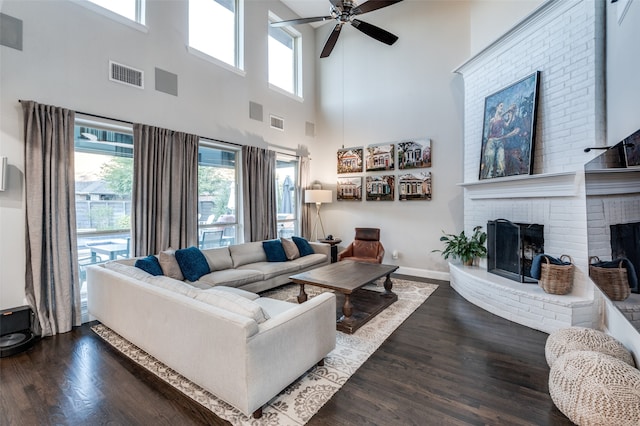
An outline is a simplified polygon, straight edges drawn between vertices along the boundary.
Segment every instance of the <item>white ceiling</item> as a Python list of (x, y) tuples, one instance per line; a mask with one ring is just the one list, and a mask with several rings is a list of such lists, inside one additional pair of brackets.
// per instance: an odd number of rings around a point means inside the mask
[[(280, 0), (301, 18), (320, 16), (326, 16), (330, 14), (331, 3), (327, 0)], [(312, 25), (317, 26), (322, 24), (315, 23)], [(362, 3), (363, 1), (358, 2)]]

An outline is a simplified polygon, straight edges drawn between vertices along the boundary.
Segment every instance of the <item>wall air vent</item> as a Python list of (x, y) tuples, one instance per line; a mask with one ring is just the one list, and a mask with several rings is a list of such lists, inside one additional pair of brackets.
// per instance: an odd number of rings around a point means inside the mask
[(284, 130), (284, 119), (273, 115), (270, 115), (270, 124), (271, 128), (277, 129), (280, 130)]
[(109, 60), (109, 79), (112, 81), (143, 89), (144, 87), (144, 72)]

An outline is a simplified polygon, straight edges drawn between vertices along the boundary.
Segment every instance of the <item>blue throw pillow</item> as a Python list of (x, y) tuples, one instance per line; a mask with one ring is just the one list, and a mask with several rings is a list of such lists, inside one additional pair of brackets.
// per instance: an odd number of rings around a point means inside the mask
[(283, 246), (280, 240), (271, 240), (263, 241), (262, 243), (268, 262), (284, 262), (288, 260)]
[(182, 273), (185, 278), (190, 281), (196, 281), (204, 275), (210, 273), (210, 269), (205, 256), (197, 247), (193, 246), (188, 248), (176, 250), (175, 252), (175, 256)]
[(313, 254), (315, 253), (313, 249), (310, 245), (308, 241), (306, 239), (299, 237), (293, 236), (292, 239), (298, 248), (301, 257)]
[(150, 255), (144, 258), (137, 259), (134, 265), (136, 267), (143, 270), (148, 273), (155, 276), (164, 275), (161, 267), (157, 258), (152, 255)]

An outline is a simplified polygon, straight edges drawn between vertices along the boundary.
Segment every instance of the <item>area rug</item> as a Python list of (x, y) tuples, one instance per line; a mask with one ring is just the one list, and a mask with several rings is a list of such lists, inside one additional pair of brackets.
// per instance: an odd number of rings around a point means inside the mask
[[(315, 366), (266, 404), (263, 409), (262, 419), (254, 419), (245, 415), (192, 382), (186, 379), (105, 326), (100, 324), (92, 327), (93, 331), (123, 354), (217, 415), (235, 425), (303, 425), (344, 385), (351, 375), (365, 362), (396, 328), (428, 298), (438, 286), (434, 284), (397, 279), (393, 279), (393, 290), (398, 296), (398, 300), (350, 336), (337, 331), (336, 347), (325, 359), (325, 366)], [(262, 294), (262, 296), (295, 302), (299, 287), (292, 284)], [(321, 288), (306, 286), (305, 290), (310, 298), (322, 292)], [(366, 287), (383, 292), (382, 279)]]

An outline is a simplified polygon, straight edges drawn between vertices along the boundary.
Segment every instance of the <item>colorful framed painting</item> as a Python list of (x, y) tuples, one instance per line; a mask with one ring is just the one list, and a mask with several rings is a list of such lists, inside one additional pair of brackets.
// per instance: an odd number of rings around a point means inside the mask
[(431, 172), (423, 173), (425, 172), (416, 172), (412, 173), (408, 173), (398, 176), (398, 185), (399, 201), (410, 201), (414, 200), (423, 201), (425, 200), (430, 201), (432, 198), (432, 179)]
[(376, 145), (371, 145), (366, 148), (366, 155), (365, 159), (367, 171), (378, 171), (395, 170), (395, 144), (378, 144)]
[(362, 177), (346, 177), (342, 178), (337, 178), (337, 201), (362, 201)]
[(480, 168), (479, 173), (479, 179), (487, 179), (532, 173), (533, 169), (534, 147), (538, 91), (540, 76), (540, 70), (485, 98)]
[(398, 166), (400, 170), (431, 167), (431, 139), (415, 139), (399, 142), (398, 145)]
[(338, 150), (337, 155), (337, 174), (352, 173), (361, 173), (363, 170), (363, 147), (353, 148), (342, 149)]
[(395, 198), (395, 176), (391, 175), (381, 175), (377, 176), (366, 176), (366, 201), (393, 201)]
[(640, 167), (640, 129), (630, 136), (623, 141), (624, 154), (626, 167)]

